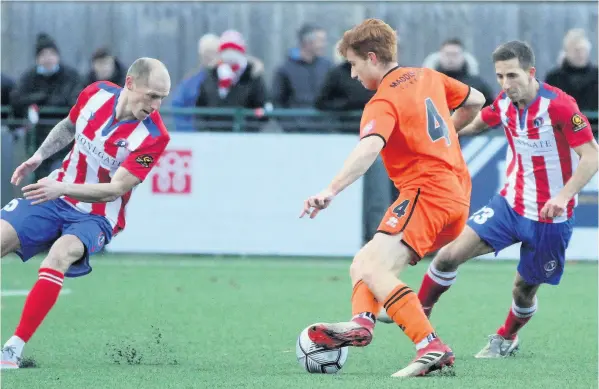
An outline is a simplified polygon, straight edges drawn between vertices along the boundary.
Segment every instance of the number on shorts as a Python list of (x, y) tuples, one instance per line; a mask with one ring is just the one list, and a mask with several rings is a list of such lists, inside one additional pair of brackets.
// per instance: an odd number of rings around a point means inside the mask
[(483, 224), (490, 218), (494, 216), (494, 210), (490, 208), (485, 206), (479, 210), (470, 217), (471, 220), (478, 224)]
[(432, 141), (435, 142), (441, 139), (446, 139), (446, 145), (449, 146), (451, 142), (449, 135), (449, 131), (446, 123), (439, 113), (433, 102), (430, 98), (426, 98), (425, 102), (427, 114), (427, 127), (428, 133)]
[(14, 199), (4, 206), (3, 210), (9, 212), (13, 211), (18, 205), (18, 203), (19, 199)]
[(407, 206), (409, 205), (410, 200), (405, 200), (402, 202), (393, 209), (393, 213), (398, 217), (401, 218), (404, 214), (405, 216)]

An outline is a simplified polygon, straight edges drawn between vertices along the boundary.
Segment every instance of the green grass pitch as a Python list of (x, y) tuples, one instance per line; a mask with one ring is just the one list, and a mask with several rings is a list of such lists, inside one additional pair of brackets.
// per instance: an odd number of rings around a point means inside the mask
[[(514, 357), (498, 360), (477, 360), (472, 356), (485, 345), (486, 337), (502, 324), (511, 302), (511, 291), (516, 262), (470, 262), (461, 269), (456, 284), (441, 300), (433, 314), (432, 321), (443, 340), (450, 344), (456, 354), (456, 365), (451, 374), (401, 380), (390, 378), (391, 374), (403, 367), (415, 356), (413, 347), (397, 326), (382, 323), (377, 326), (373, 343), (365, 349), (350, 349), (347, 363), (339, 374), (328, 376), (307, 374), (295, 360), (295, 341), (301, 330), (313, 322), (349, 319), (351, 287), (348, 274), (349, 259), (224, 258), (208, 257), (117, 255), (107, 254), (93, 258), (94, 271), (84, 278), (65, 280), (63, 295), (25, 349), (25, 357), (34, 359), (36, 367), (2, 372), (2, 387), (31, 389), (106, 388), (266, 388), (288, 389), (301, 388), (460, 388), (597, 388), (598, 347), (597, 336), (597, 263), (569, 262), (561, 286), (540, 288), (538, 313), (521, 332), (521, 351)], [(2, 262), (2, 291), (28, 290), (36, 280), (39, 260), (24, 264), (12, 257)], [(18, 321), (25, 296), (3, 296), (1, 315), (2, 343), (9, 337)], [(404, 271), (403, 279), (416, 290), (429, 263), (425, 261)]]

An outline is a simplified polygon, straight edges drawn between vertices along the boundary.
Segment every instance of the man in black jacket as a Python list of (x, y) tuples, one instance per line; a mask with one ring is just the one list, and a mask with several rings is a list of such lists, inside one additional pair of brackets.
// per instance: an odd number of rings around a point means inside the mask
[(485, 106), (492, 104), (495, 98), (495, 96), (491, 88), (482, 78), (477, 75), (473, 75), (464, 55), (464, 47), (461, 41), (457, 37), (446, 41), (442, 44), (439, 53), (439, 59), (436, 70), (465, 84), (480, 91), (485, 97)]
[[(275, 72), (272, 89), (272, 98), (275, 108), (312, 108), (327, 74), (333, 65), (324, 55), (327, 39), (326, 31), (322, 28), (311, 24), (306, 24), (298, 31), (299, 51), (292, 51), (284, 63)], [(324, 130), (328, 130), (326, 122), (320, 119), (301, 117), (278, 120), (287, 132), (320, 132)]]
[[(44, 106), (63, 107), (67, 109), (75, 104), (81, 87), (80, 76), (76, 70), (61, 63), (58, 48), (53, 39), (44, 33), (38, 35), (35, 49), (36, 57), (36, 65), (25, 72), (21, 77), (16, 88), (12, 91), (10, 103), (17, 117), (33, 119), (35, 126), (35, 148), (39, 147), (55, 124), (66, 116), (66, 112), (56, 114), (40, 114), (38, 124), (33, 117), (38, 113), (38, 108)], [(47, 176), (63, 158), (66, 152), (65, 151), (45, 160), (35, 172), (36, 180)]]
[(583, 29), (572, 29), (566, 34), (563, 44), (563, 58), (560, 66), (551, 70), (547, 75), (545, 82), (560, 89), (567, 93), (575, 99), (580, 109), (584, 111), (597, 111), (599, 107), (598, 96), (599, 91), (598, 84), (598, 67), (591, 62), (590, 57), (591, 44)]
[(333, 111), (341, 114), (342, 117), (338, 125), (340, 126), (339, 131), (357, 134), (359, 129), (360, 116), (353, 118), (347, 117), (343, 117), (343, 112), (354, 111), (361, 111), (375, 93), (363, 87), (359, 81), (351, 77), (351, 66), (348, 61), (344, 61), (329, 71), (314, 104), (315, 108), (324, 111)]
[(113, 54), (106, 48), (99, 48), (93, 53), (91, 61), (91, 68), (85, 79), (84, 78), (83, 88), (97, 81), (109, 81), (120, 86), (124, 86), (125, 79), (127, 70)]

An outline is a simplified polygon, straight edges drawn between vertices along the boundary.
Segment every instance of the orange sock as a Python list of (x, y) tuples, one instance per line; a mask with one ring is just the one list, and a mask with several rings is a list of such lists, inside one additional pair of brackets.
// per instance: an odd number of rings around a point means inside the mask
[(434, 330), (423, 310), (417, 295), (405, 284), (401, 283), (385, 298), (384, 306), (388, 314), (402, 329), (405, 333), (415, 344), (419, 343), (429, 335), (434, 334)]
[(376, 317), (380, 311), (381, 305), (376, 299), (365, 283), (361, 280), (354, 286), (351, 300), (352, 306), (352, 317), (361, 313), (370, 313)]

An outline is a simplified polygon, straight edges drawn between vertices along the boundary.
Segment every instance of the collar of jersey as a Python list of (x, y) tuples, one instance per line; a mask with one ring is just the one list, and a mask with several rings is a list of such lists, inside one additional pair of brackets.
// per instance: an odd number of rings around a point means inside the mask
[(119, 126), (125, 124), (139, 122), (139, 121), (135, 119), (122, 121), (115, 121), (116, 117), (116, 109), (120, 95), (123, 89), (121, 88), (113, 88), (117, 90), (111, 91), (114, 93), (115, 97), (112, 114), (109, 121), (110, 125), (106, 126), (102, 131), (102, 136), (106, 136), (109, 134)]

